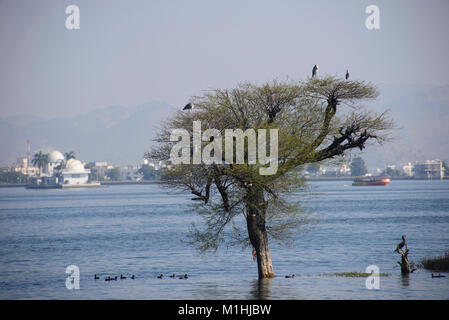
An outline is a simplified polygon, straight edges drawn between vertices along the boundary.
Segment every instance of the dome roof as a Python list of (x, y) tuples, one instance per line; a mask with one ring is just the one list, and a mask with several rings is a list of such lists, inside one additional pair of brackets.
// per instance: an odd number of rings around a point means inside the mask
[(48, 160), (50, 163), (54, 163), (59, 162), (64, 160), (64, 156), (63, 155), (60, 151), (56, 150), (52, 150), (48, 155)]
[(79, 173), (84, 173), (85, 171), (84, 165), (78, 160), (71, 158), (73, 159), (69, 159), (66, 163), (65, 168), (66, 169), (72, 172)]

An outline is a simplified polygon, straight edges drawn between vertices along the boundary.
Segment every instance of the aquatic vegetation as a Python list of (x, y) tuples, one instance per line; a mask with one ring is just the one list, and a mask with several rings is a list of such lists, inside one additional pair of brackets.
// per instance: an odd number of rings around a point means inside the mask
[(421, 261), (420, 266), (422, 268), (430, 270), (443, 271), (449, 271), (449, 252), (448, 250), (445, 254), (438, 256), (430, 258), (425, 258)]

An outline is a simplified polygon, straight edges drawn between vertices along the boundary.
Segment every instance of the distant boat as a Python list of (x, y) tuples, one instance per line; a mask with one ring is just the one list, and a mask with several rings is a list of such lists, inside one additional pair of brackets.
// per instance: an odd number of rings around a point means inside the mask
[(389, 176), (366, 176), (354, 179), (352, 186), (384, 186), (388, 185), (390, 181)]

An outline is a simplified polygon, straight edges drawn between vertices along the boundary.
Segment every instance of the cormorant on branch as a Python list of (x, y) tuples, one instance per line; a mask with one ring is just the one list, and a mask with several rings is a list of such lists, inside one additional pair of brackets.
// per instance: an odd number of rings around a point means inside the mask
[(315, 65), (314, 66), (312, 72), (312, 77), (313, 79), (316, 75), (319, 68), (318, 69), (318, 64), (317, 64)]
[(397, 252), (405, 246), (406, 246), (406, 244), (405, 235), (402, 235), (402, 241), (398, 244), (396, 249), (395, 251)]
[(193, 103), (189, 103), (187, 104), (186, 104), (182, 110), (190, 110), (194, 108), (194, 107)]

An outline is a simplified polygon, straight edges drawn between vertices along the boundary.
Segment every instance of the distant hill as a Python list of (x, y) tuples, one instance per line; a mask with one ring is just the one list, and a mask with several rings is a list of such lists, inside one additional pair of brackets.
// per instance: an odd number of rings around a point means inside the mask
[(73, 117), (44, 120), (34, 118), (17, 116), (0, 119), (0, 147), (2, 151), (0, 155), (0, 164), (7, 164), (15, 162), (17, 158), (26, 155), (26, 140), (30, 139), (32, 153), (36, 150), (50, 146), (63, 152), (74, 151), (78, 159), (85, 161), (105, 161), (116, 164), (138, 163), (142, 159), (144, 152), (148, 150), (157, 131), (156, 128), (174, 109), (166, 102), (153, 102), (135, 107), (112, 106), (96, 110), (89, 113)]
[(377, 167), (383, 168), (384, 164), (397, 164), (419, 160), (434, 159), (449, 160), (449, 85), (436, 87), (426, 86), (379, 86), (381, 94), (376, 109), (381, 110), (390, 109), (390, 115), (395, 119), (399, 130), (394, 130), (393, 135), (395, 139), (383, 146), (368, 147), (363, 156), (369, 168), (373, 169)]
[[(28, 116), (17, 116), (0, 119), (0, 164), (9, 164), (15, 162), (18, 157), (25, 156), (26, 150), (26, 140), (30, 138), (32, 151), (51, 146), (63, 152), (74, 151), (78, 159), (85, 161), (106, 161), (117, 165), (140, 162), (145, 151), (149, 149), (156, 132), (156, 127), (178, 108), (174, 108), (165, 102), (151, 102), (135, 107), (111, 106), (73, 117), (46, 120)], [(432, 87), (406, 86), (380, 86), (381, 97), (371, 106), (379, 112), (389, 108), (391, 116), (395, 118), (399, 129), (393, 132), (395, 140), (383, 146), (368, 147), (362, 156), (371, 172), (377, 167), (383, 168), (385, 164), (398, 164), (410, 161), (438, 158), (449, 161), (449, 86)]]

